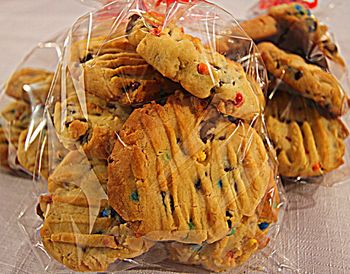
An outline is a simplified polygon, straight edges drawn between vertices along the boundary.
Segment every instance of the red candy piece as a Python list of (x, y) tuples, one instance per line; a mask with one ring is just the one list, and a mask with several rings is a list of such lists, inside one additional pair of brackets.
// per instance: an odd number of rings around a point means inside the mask
[(228, 251), (226, 255), (227, 257), (232, 259), (234, 257), (234, 253), (231, 249), (230, 251)]
[(199, 63), (201, 64), (198, 64), (197, 69), (198, 73), (204, 75), (209, 75), (209, 70), (207, 65), (203, 63)]
[(238, 92), (235, 97), (233, 101), (233, 103), (236, 107), (240, 107), (243, 103), (244, 102), (244, 98), (242, 94), (239, 92)]
[(317, 163), (312, 166), (312, 170), (316, 172), (316, 171), (320, 170), (321, 166), (320, 168), (320, 163)]
[(161, 29), (159, 28), (154, 28), (150, 30), (150, 33), (156, 36), (160, 36), (161, 32)]

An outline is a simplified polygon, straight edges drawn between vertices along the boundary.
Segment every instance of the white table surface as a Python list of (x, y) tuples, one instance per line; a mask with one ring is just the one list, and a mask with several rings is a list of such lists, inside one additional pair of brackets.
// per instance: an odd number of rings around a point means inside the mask
[[(315, 185), (294, 185), (287, 187), (287, 196), (289, 200), (289, 207), (283, 229), (279, 237), (279, 251), (288, 258), (300, 269), (300, 273), (350, 273), (350, 182), (330, 187), (326, 187)], [(0, 82), (4, 81), (22, 59), (24, 55), (40, 41), (44, 40), (68, 26), (79, 16), (90, 9), (74, 0), (0, 0)], [(17, 224), (17, 217), (28, 200), (32, 200), (31, 192), (32, 188), (31, 182), (4, 174), (0, 174), (0, 273), (45, 273), (33, 253), (26, 239)], [(333, 9), (325, 9), (320, 12), (323, 16), (328, 16), (327, 22), (336, 33), (344, 56), (350, 56), (350, 35), (348, 31), (349, 26), (350, 6), (347, 0), (337, 2)], [(218, 0), (216, 2), (232, 12), (239, 18), (243, 18), (247, 10), (255, 1), (233, 0)], [(348, 63), (350, 58), (345, 58)]]

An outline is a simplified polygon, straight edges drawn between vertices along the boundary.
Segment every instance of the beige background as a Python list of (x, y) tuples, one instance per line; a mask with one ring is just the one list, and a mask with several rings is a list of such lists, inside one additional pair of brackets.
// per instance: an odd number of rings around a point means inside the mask
[[(285, 255), (295, 265), (300, 269), (300, 273), (350, 273), (350, 181), (330, 188), (316, 185), (287, 185), (287, 195), (289, 199), (289, 206), (284, 227), (278, 239), (278, 252)], [(90, 9), (73, 0), (0, 0), (0, 82), (4, 81), (26, 53), (40, 41), (44, 40), (72, 23), (76, 17)], [(31, 194), (32, 187), (31, 182), (0, 174), (0, 273), (44, 273), (32, 251), (27, 241), (17, 224), (17, 217), (28, 202), (34, 200)], [(321, 1), (323, 10), (319, 12), (336, 33), (340, 45), (345, 56), (350, 56), (350, 35), (348, 31), (350, 11), (350, 6), (346, 0), (338, 1), (333, 8), (328, 6), (328, 1)], [(254, 1), (221, 0), (216, 2), (232, 12), (239, 18), (243, 18), (247, 10)], [(290, 273), (284, 269), (281, 273)]]

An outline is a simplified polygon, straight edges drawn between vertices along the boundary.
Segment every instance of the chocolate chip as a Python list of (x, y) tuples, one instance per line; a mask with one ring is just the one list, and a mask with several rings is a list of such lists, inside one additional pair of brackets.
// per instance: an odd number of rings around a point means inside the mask
[(235, 169), (232, 167), (225, 167), (224, 170), (225, 172), (229, 172)]
[(114, 109), (118, 108), (117, 107), (115, 104), (108, 102), (106, 106), (109, 108)]
[(93, 57), (92, 53), (89, 52), (89, 53), (80, 60), (80, 63), (85, 63), (90, 60), (94, 58)]
[(289, 137), (287, 136), (285, 138), (290, 142), (293, 140)]
[(221, 141), (225, 140), (226, 138), (226, 136), (220, 136), (219, 139)]
[(135, 25), (135, 22), (141, 17), (137, 14), (135, 14), (129, 17), (129, 19), (128, 26), (127, 24), (126, 30), (126, 34), (129, 34)]
[(201, 188), (201, 179), (198, 179), (195, 183), (195, 188), (198, 190), (202, 189)]
[(277, 157), (282, 151), (282, 149), (281, 148), (277, 148), (276, 151)]
[(164, 208), (165, 207), (166, 207), (165, 199), (166, 195), (166, 192), (162, 191), (161, 192), (162, 200)]
[(303, 76), (303, 72), (299, 71), (297, 71), (294, 76), (294, 79), (297, 80), (301, 79)]
[(172, 195), (170, 195), (169, 198), (171, 210), (173, 212), (175, 209), (174, 205), (174, 201)]
[(222, 87), (224, 85), (224, 81), (220, 80), (219, 82), (219, 86)]
[(129, 92), (130, 91), (132, 92), (136, 90), (140, 87), (141, 84), (138, 82), (134, 82), (129, 85), (125, 87), (122, 87), (122, 91), (125, 93)]
[(238, 186), (236, 182), (234, 182), (234, 188), (236, 193), (238, 193)]
[(212, 141), (214, 138), (215, 137), (213, 133), (210, 133), (210, 130), (214, 128), (215, 126), (214, 122), (208, 121), (204, 121), (201, 123), (200, 136), (201, 140), (206, 144), (208, 140)]
[(276, 69), (279, 69), (280, 67), (280, 63), (277, 59), (276, 64)]
[(236, 125), (240, 123), (238, 122), (242, 121), (238, 118), (236, 118), (232, 116), (229, 116), (227, 117), (230, 122), (236, 124)]
[(226, 217), (230, 217), (230, 218), (234, 216), (228, 211), (226, 211)]
[(90, 139), (91, 135), (91, 131), (89, 129), (86, 134), (82, 135), (79, 139), (80, 144), (83, 144), (81, 145), (88, 143), (88, 142)]
[(229, 218), (227, 221), (227, 223), (229, 228), (232, 228), (232, 222)]

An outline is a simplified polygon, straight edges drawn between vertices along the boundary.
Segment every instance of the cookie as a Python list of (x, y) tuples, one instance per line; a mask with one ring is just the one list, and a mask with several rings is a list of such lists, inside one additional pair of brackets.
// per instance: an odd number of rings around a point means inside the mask
[(82, 99), (76, 95), (72, 95), (62, 102), (57, 102), (55, 106), (54, 115), (54, 124), (59, 138), (66, 148), (70, 150), (81, 149), (90, 157), (100, 159), (107, 159), (112, 149), (117, 136), (116, 134), (128, 116), (129, 110), (121, 107), (116, 103), (112, 102), (108, 102), (98, 97), (86, 93)]
[(166, 244), (167, 249), (171, 260), (185, 264), (200, 265), (208, 270), (217, 272), (226, 271), (234, 268), (242, 264), (250, 258), (252, 254), (266, 246), (270, 239), (269, 230), (278, 221), (278, 217), (281, 204), (276, 182), (272, 176), (268, 189), (264, 197), (260, 203), (254, 215), (250, 216), (243, 216), (241, 222), (237, 226), (233, 227), (229, 234), (221, 240), (211, 244), (191, 245), (174, 242)]
[(9, 147), (9, 142), (4, 131), (3, 127), (0, 124), (0, 165), (3, 167), (9, 167), (8, 160)]
[(44, 104), (53, 79), (54, 74), (45, 70), (41, 69), (31, 68), (24, 68), (20, 69), (13, 74), (8, 81), (5, 87), (5, 93), (10, 96), (18, 100), (23, 100), (28, 103), (35, 104), (39, 103)]
[(48, 179), (48, 156), (47, 145), (40, 144), (40, 139), (39, 135), (37, 136), (28, 136), (28, 129), (23, 130), (19, 136), (17, 154), (17, 159), (20, 165), (27, 171), (31, 174), (38, 175), (40, 171), (40, 173), (44, 178)]
[[(64, 189), (68, 191), (78, 188), (83, 189), (90, 189), (91, 185), (96, 187), (91, 192), (89, 196), (98, 196), (97, 193), (101, 194), (99, 200), (104, 200), (108, 197), (105, 194), (107, 187), (107, 166), (105, 160), (93, 159), (89, 159), (82, 153), (76, 150), (68, 153), (51, 174), (48, 180), (48, 191), (53, 194), (58, 189)], [(100, 182), (97, 185), (96, 182)]]
[[(46, 251), (51, 256), (68, 267), (76, 271), (107, 271), (109, 265), (119, 259), (133, 258), (142, 254), (152, 247), (153, 243), (140, 237), (136, 237), (125, 222), (120, 217), (109, 205), (107, 200), (107, 196), (100, 184), (97, 176), (94, 176), (95, 170), (89, 160), (83, 155), (76, 151), (67, 155), (68, 158), (64, 160), (65, 164), (58, 167), (55, 171), (56, 179), (59, 173), (67, 178), (71, 177), (70, 172), (74, 173), (73, 177), (78, 176), (85, 179), (78, 185), (74, 185), (74, 181), (66, 181), (67, 186), (64, 188), (56, 188), (52, 194), (41, 196), (37, 211), (40, 216), (44, 219), (44, 223), (40, 230), (40, 234)], [(69, 161), (70, 171), (60, 168), (66, 166)], [(107, 172), (105, 163), (104, 173)], [(104, 178), (107, 174), (103, 174)]]
[(0, 133), (0, 146), (2, 152), (0, 162), (3, 167), (9, 168), (14, 167), (16, 163), (17, 151), (18, 147), (19, 139), (21, 132), (27, 128), (29, 124), (31, 112), (28, 104), (22, 101), (14, 101), (6, 106), (0, 113), (1, 120)]
[[(266, 41), (272, 41), (281, 48), (299, 54), (313, 62), (321, 64), (326, 60), (320, 61), (325, 56), (344, 67), (345, 63), (341, 56), (337, 47), (328, 33), (328, 27), (320, 23), (316, 17), (312, 15), (310, 10), (297, 3), (276, 6), (271, 8), (268, 13), (240, 23), (241, 26), (245, 31), (255, 42)], [(311, 55), (320, 50), (324, 56), (318, 56), (317, 60)], [(231, 30), (231, 32), (237, 32), (237, 30)]]
[(271, 43), (264, 42), (259, 44), (258, 47), (267, 69), (274, 77), (281, 79), (288, 85), (303, 96), (311, 99), (331, 113), (335, 116), (340, 116), (345, 113), (347, 106), (347, 96), (335, 77), (331, 74), (314, 65), (306, 63), (304, 59), (297, 55), (290, 54), (278, 48)]
[(240, 25), (247, 34), (248, 36), (254, 40), (262, 40), (276, 35), (281, 32), (280, 31), (277, 21), (271, 16), (269, 15), (261, 15), (253, 19), (252, 17), (252, 19), (240, 22)]
[(337, 168), (344, 163), (343, 158), (345, 151), (344, 139), (350, 134), (347, 129), (340, 119), (328, 117), (319, 110), (314, 103), (300, 96), (289, 94), (283, 91), (277, 91), (269, 102), (266, 109), (267, 127), (272, 141), (276, 147), (279, 164), (279, 171), (282, 176), (293, 177), (305, 177), (318, 176), (329, 172)]
[(141, 18), (130, 22), (131, 27), (128, 32), (128, 37), (129, 41), (137, 46), (136, 51), (151, 65), (164, 76), (175, 82), (180, 83), (183, 88), (193, 95), (199, 98), (208, 98), (213, 94), (212, 103), (215, 104), (220, 112), (240, 118), (250, 120), (262, 111), (259, 100), (251, 87), (244, 71), (241, 65), (224, 57), (223, 55), (204, 47), (199, 39), (189, 35), (185, 34), (181, 28), (152, 28), (152, 26), (145, 25)]
[(232, 117), (225, 118), (205, 101), (179, 92), (175, 95), (169, 97), (164, 107), (155, 103), (145, 105), (142, 109), (135, 109), (123, 126), (109, 160), (108, 171), (108, 195), (111, 206), (127, 221), (131, 223), (132, 229), (138, 234), (143, 235), (152, 240), (165, 241), (171, 240), (186, 243), (214, 242), (223, 238), (236, 224), (240, 223), (242, 215), (253, 215), (266, 190), (272, 171), (264, 144), (256, 131), (244, 122)]
[(98, 56), (109, 54), (116, 54), (124, 52), (128, 52), (132, 53), (135, 52), (135, 47), (129, 43), (127, 39), (123, 37), (122, 33), (118, 36), (117, 32), (115, 35), (109, 37), (107, 36), (102, 36), (92, 37), (88, 40), (82, 40), (74, 41), (70, 47), (70, 61), (83, 64)]
[(83, 65), (84, 71), (84, 79), (86, 91), (109, 101), (115, 101), (122, 105), (138, 105), (155, 100), (160, 99), (174, 92), (178, 86), (163, 77), (148, 64), (135, 52), (121, 52), (112, 54), (104, 54), (94, 58), (87, 62)]

